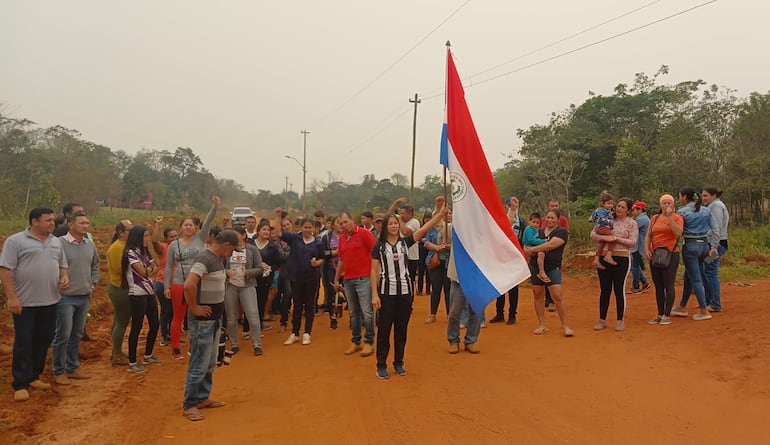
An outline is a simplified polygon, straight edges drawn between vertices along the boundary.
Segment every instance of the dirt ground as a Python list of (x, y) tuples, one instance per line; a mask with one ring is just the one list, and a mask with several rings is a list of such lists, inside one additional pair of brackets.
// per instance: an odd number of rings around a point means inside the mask
[[(490, 324), (480, 332), (480, 354), (447, 354), (446, 316), (441, 312), (437, 324), (424, 324), (430, 297), (416, 296), (406, 353), (407, 376), (380, 380), (375, 377), (375, 357), (343, 356), (350, 339), (347, 312), (339, 330), (330, 331), (326, 315), (317, 318), (310, 346), (283, 346), (286, 335), (276, 328), (264, 334), (264, 357), (253, 357), (246, 349), (234, 357), (232, 365), (216, 369), (212, 397), (227, 402), (226, 407), (204, 411), (207, 420), (192, 423), (182, 417), (180, 407), (187, 361), (172, 361), (169, 348), (157, 346), (155, 354), (165, 362), (139, 377), (109, 365), (109, 305), (101, 294), (95, 297), (95, 321), (88, 324), (96, 342), (82, 344), (82, 369), (94, 378), (50, 391), (33, 391), (30, 402), (14, 404), (9, 381), (11, 330), (5, 325), (0, 338), (0, 363), (3, 389), (0, 393), (0, 443), (58, 444), (186, 444), (201, 443), (430, 444), (661, 443), (769, 443), (767, 412), (770, 401), (770, 339), (765, 312), (770, 280), (753, 281), (745, 287), (722, 283), (725, 310), (704, 323), (677, 317), (671, 326), (650, 326), (645, 322), (656, 312), (653, 291), (628, 296), (627, 331), (592, 331), (598, 313), (597, 280), (587, 273), (567, 276), (565, 286), (574, 339), (561, 336), (556, 313), (546, 313), (551, 331), (542, 337), (531, 334), (536, 325), (530, 288), (522, 288), (517, 325)], [(50, 365), (43, 379), (51, 380)], [(485, 315), (494, 316), (492, 305)]]

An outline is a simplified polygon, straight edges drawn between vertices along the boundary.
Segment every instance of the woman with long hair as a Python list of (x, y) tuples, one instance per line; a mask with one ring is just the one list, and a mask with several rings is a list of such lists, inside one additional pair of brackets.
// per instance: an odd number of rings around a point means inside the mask
[[(681, 206), (676, 212), (683, 218), (683, 235), (682, 258), (685, 268), (685, 278), (696, 295), (700, 311), (694, 315), (692, 319), (698, 321), (707, 320), (712, 318), (709, 311), (704, 282), (704, 266), (708, 257), (718, 255), (719, 237), (719, 229), (708, 207), (702, 206), (701, 199), (693, 187), (684, 187), (679, 190), (679, 199)], [(672, 310), (670, 314), (684, 317), (688, 315), (686, 308), (687, 298), (690, 292), (684, 293), (687, 289), (683, 289), (683, 296), (679, 306)]]
[(635, 220), (628, 215), (634, 202), (629, 198), (620, 198), (615, 206), (615, 213), (612, 228), (612, 235), (601, 235), (596, 228), (591, 232), (590, 237), (598, 242), (612, 243), (611, 263), (608, 259), (606, 254), (610, 246), (605, 246), (599, 261), (597, 269), (600, 287), (599, 308), (599, 319), (593, 330), (604, 330), (607, 326), (606, 320), (610, 302), (610, 297), (614, 290), (616, 306), (616, 317), (615, 331), (621, 331), (625, 330), (625, 307), (626, 303), (625, 284), (630, 271), (630, 248), (636, 245), (638, 238), (638, 227)]
[[(129, 357), (128, 371), (139, 374), (147, 371), (143, 364), (163, 364), (160, 360), (153, 356), (153, 350), (159, 326), (157, 302), (155, 296), (152, 275), (156, 273), (158, 268), (151, 256), (149, 249), (151, 242), (151, 233), (142, 225), (132, 227), (129, 232), (121, 264), (122, 280), (121, 287), (128, 290), (129, 300), (131, 308), (131, 328), (129, 336)], [(145, 316), (149, 325), (142, 364), (137, 362), (137, 349), (139, 337)]]
[(451, 250), (452, 240), (451, 236), (452, 210), (447, 208), (444, 215), (444, 223), (437, 224), (428, 231), (425, 236), (425, 247), (428, 253), (423, 263), (427, 266), (434, 256), (438, 256), (439, 260), (439, 265), (432, 269), (428, 270), (430, 286), (430, 313), (426, 318), (425, 323), (435, 323), (437, 313), (440, 303), (443, 290), (446, 314), (448, 315), (449, 311), (449, 298), (451, 281), (447, 276), (447, 268)]
[(220, 203), (220, 198), (215, 195), (212, 199), (212, 206), (201, 227), (194, 222), (199, 218), (193, 217), (184, 218), (181, 225), (179, 238), (171, 243), (168, 248), (168, 256), (165, 271), (164, 284), (166, 297), (171, 298), (173, 307), (173, 315), (171, 325), (172, 359), (180, 360), (184, 358), (180, 349), (180, 341), (182, 325), (187, 312), (187, 307), (184, 301), (184, 282), (188, 275), (194, 259), (204, 248), (210, 233), (210, 227)]
[[(673, 196), (664, 193), (659, 200), (661, 211), (652, 217), (645, 241), (647, 259), (650, 260), (651, 274), (655, 289), (658, 314), (647, 323), (652, 324), (668, 325), (672, 323), (670, 316), (675, 299), (675, 279), (680, 260), (679, 255), (678, 239), (682, 235), (683, 227), (683, 218), (676, 213)], [(664, 248), (672, 253), (668, 266), (664, 267), (654, 265), (651, 261), (654, 253), (657, 248)]]
[(323, 267), (324, 306), (330, 317), (330, 329), (337, 329), (338, 323), (333, 310), (334, 300), (336, 295), (336, 291), (332, 282), (333, 277), (336, 275), (336, 269), (339, 263), (339, 242), (342, 230), (338, 215), (331, 218), (331, 228), (321, 238), (321, 242), (324, 249), (324, 257), (325, 261)]
[(111, 361), (113, 366), (123, 366), (128, 365), (128, 358), (122, 349), (122, 345), (126, 329), (131, 317), (131, 309), (127, 290), (121, 287), (123, 277), (121, 266), (122, 260), (129, 231), (133, 226), (129, 220), (122, 220), (115, 227), (115, 231), (108, 249), (107, 256), (109, 279), (108, 295), (113, 306), (114, 316), (111, 331), (112, 348)]
[[(244, 315), (250, 324), (259, 326), (259, 314), (256, 293), (256, 279), (263, 274), (261, 257), (258, 248), (246, 243), (247, 233), (244, 227), (238, 226), (232, 229), (240, 235), (239, 247), (243, 250), (234, 250), (231, 256), (225, 260), (225, 268), (227, 275), (227, 283), (225, 293), (225, 303), (227, 326), (227, 333), (231, 342), (231, 351), (236, 354), (239, 350), (237, 326), (239, 305), (243, 307)], [(261, 335), (255, 335), (251, 337), (254, 356), (262, 356)]]
[(448, 210), (444, 205), (422, 227), (405, 237), (401, 237), (401, 218), (394, 214), (388, 214), (384, 219), (383, 228), (372, 251), (371, 281), (372, 291), (372, 304), (374, 309), (379, 311), (377, 319), (376, 376), (381, 379), (389, 378), (386, 361), (390, 350), (390, 336), (393, 329), (394, 355), (393, 366), (397, 375), (404, 376), (408, 372), (403, 368), (408, 324), (411, 316), (414, 297), (413, 292), (412, 279), (409, 273), (407, 251), (419, 239), (420, 239), (442, 219)]
[(721, 312), (722, 308), (721, 301), (721, 293), (719, 275), (719, 270), (722, 256), (728, 251), (728, 236), (729, 214), (727, 208), (720, 198), (722, 192), (715, 187), (711, 186), (706, 186), (701, 191), (701, 198), (704, 206), (708, 207), (715, 221), (718, 228), (719, 244), (717, 247), (717, 256), (706, 262), (704, 269), (705, 287), (709, 312)]
[(178, 235), (176, 230), (170, 227), (162, 227), (163, 216), (157, 216), (155, 220), (152, 233), (152, 244), (157, 256), (158, 272), (155, 284), (155, 293), (160, 303), (160, 346), (167, 346), (171, 343), (170, 328), (173, 315), (173, 306), (170, 298), (166, 298), (164, 283), (168, 249), (170, 243), (177, 239)]
[[(423, 290), (426, 295), (431, 295), (431, 289), (430, 272), (427, 266), (427, 259), (429, 252), (426, 247), (426, 241), (422, 239), (418, 240), (419, 252), (419, 259), (416, 282), (417, 284), (417, 295), (423, 295)], [(421, 223), (423, 225), (432, 218), (432, 213), (429, 211), (424, 213)]]
[[(256, 285), (257, 301), (260, 321), (264, 319), (269, 292), (281, 263), (281, 256), (279, 246), (271, 240), (271, 228), (269, 220), (261, 220), (257, 227), (257, 237), (254, 241), (255, 246), (259, 251), (262, 262), (263, 273), (256, 280)], [(245, 317), (243, 325), (243, 338), (246, 339), (255, 335), (260, 336), (262, 331), (266, 331), (272, 328), (269, 324), (262, 321), (256, 327)]]

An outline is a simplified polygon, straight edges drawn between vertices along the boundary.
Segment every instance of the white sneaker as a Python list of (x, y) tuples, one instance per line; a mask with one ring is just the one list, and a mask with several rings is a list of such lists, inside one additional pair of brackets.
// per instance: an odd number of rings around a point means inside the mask
[(292, 333), (287, 339), (284, 343), (284, 345), (291, 345), (299, 341), (299, 337), (296, 335)]
[(310, 334), (306, 333), (304, 333), (302, 337), (302, 345), (308, 345), (311, 343), (311, 339)]

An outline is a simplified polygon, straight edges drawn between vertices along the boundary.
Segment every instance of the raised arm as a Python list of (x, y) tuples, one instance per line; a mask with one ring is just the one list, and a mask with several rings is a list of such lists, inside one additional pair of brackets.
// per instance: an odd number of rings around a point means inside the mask
[(163, 232), (162, 227), (163, 216), (155, 216), (154, 223), (151, 238), (152, 244), (156, 254), (160, 255), (163, 253), (162, 249), (162, 240), (161, 242)]
[(388, 209), (387, 212), (389, 214), (395, 214), (399, 206), (404, 203), (408, 200), (404, 197), (400, 197), (394, 201)]
[(412, 233), (415, 242), (423, 238), (427, 232), (431, 229), (443, 219), (447, 212), (447, 208), (444, 204), (441, 209), (436, 212), (429, 221), (424, 224), (421, 228)]
[(217, 210), (220, 204), (220, 197), (215, 194), (212, 198), (212, 206), (204, 221), (200, 231), (197, 236), (201, 241), (205, 243), (210, 233), (210, 226), (214, 219)]

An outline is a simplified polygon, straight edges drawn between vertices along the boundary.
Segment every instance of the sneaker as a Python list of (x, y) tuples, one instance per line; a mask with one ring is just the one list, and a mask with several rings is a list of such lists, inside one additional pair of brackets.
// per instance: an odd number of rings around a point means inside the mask
[(598, 331), (601, 330), (605, 329), (607, 327), (607, 323), (606, 320), (602, 320), (600, 319), (597, 323), (593, 328), (593, 329)]
[(262, 356), (263, 354), (262, 348), (260, 347), (254, 347), (253, 350), (255, 356)]
[(505, 321), (503, 315), (497, 314), (499, 315), (497, 315), (488, 321), (491, 323), (501, 323)]
[(266, 323), (262, 323), (261, 327), (261, 331), (268, 331), (272, 329), (272, 327), (270, 324)]
[(683, 317), (687, 317), (688, 316), (688, 312), (684, 309), (679, 307), (676, 307), (671, 310), (671, 315)]
[(111, 359), (112, 366), (127, 366), (129, 362), (127, 357), (123, 354), (113, 354), (113, 355)]
[(133, 363), (135, 364), (129, 364), (128, 367), (127, 371), (133, 373), (137, 374), (141, 374), (147, 372), (147, 368), (146, 368), (142, 365), (138, 363)]
[(30, 397), (29, 392), (27, 389), (19, 389), (14, 392), (14, 401), (19, 402), (27, 401)]
[(238, 345), (233, 345), (230, 350), (232, 354), (233, 355), (237, 354), (240, 350), (240, 349)]
[(284, 345), (291, 345), (299, 341), (299, 336), (298, 336), (293, 333), (287, 338), (287, 339), (284, 343)]
[(553, 303), (551, 303), (546, 306), (546, 307), (549, 312), (554, 312), (556, 311), (555, 304)]
[(395, 371), (398, 376), (403, 376), (407, 375), (407, 371), (404, 369), (403, 365), (394, 365), (394, 367)]
[(671, 317), (665, 316), (663, 316), (660, 321), (659, 324), (662, 325), (668, 325), (672, 324), (672, 320)]
[(144, 356), (143, 359), (142, 363), (145, 364), (163, 365), (162, 361), (157, 358), (153, 355), (149, 355), (151, 356)]
[(362, 357), (366, 357), (372, 355), (374, 351), (374, 348), (372, 344), (366, 343), (365, 343), (362, 349), (360, 354)]
[(179, 349), (173, 349), (171, 357), (175, 360), (182, 360), (184, 357)]
[(642, 288), (640, 287), (633, 287), (627, 292), (630, 294), (637, 294), (641, 292), (642, 290)]
[(624, 331), (625, 329), (625, 325), (624, 320), (617, 320), (616, 323), (615, 330), (619, 332)]
[(35, 389), (42, 390), (46, 390), (51, 389), (52, 385), (49, 383), (42, 382), (42, 381), (38, 379), (29, 383), (29, 387)]
[(54, 375), (54, 382), (58, 385), (70, 385), (71, 383), (67, 375), (63, 374), (57, 374), (59, 375)]
[(380, 379), (388, 379), (389, 377), (389, 373), (388, 373), (386, 368), (378, 368), (376, 372), (377, 377)]
[(465, 350), (470, 353), (474, 354), (478, 354), (480, 351), (480, 350), (476, 344), (477, 343), (468, 343), (470, 344), (465, 344)]
[(251, 339), (250, 332), (248, 331), (244, 331), (242, 335), (242, 338), (245, 340), (247, 340)]
[(337, 319), (331, 319), (330, 325), (330, 329), (335, 330), (338, 328), (338, 323)]
[(716, 309), (712, 306), (711, 305), (707, 305), (707, 308), (709, 312), (721, 312), (721, 309)]
[(163, 339), (160, 339), (159, 344), (161, 346), (166, 346), (170, 345), (170, 340), (165, 338), (161, 338)]
[(225, 354), (222, 359), (222, 365), (230, 365), (231, 363), (231, 356), (229, 356)]
[(648, 321), (648, 324), (654, 325), (655, 324), (659, 324), (661, 321), (663, 317), (660, 315), (658, 315), (652, 319)]
[(311, 342), (311, 337), (309, 333), (304, 333), (302, 337), (302, 345), (309, 345)]
[(430, 314), (432, 315), (427, 316), (425, 320), (425, 323), (428, 324), (435, 323), (436, 321), (436, 315), (434, 314)]
[(457, 354), (459, 351), (459, 344), (455, 343), (451, 343), (449, 346), (449, 353), (452, 354)]
[(346, 355), (351, 355), (357, 352), (362, 350), (362, 346), (359, 344), (352, 343), (350, 347), (344, 351), (345, 356)]
[(77, 370), (76, 370), (72, 372), (67, 372), (66, 375), (69, 379), (80, 380), (84, 380), (89, 379), (92, 377), (91, 376), (81, 373)]
[(517, 321), (515, 313), (514, 315), (510, 315), (507, 321), (506, 320), (506, 325), (515, 325)]
[(480, 324), (480, 328), (486, 328), (486, 324), (485, 322), (481, 322)]
[(699, 313), (701, 312), (697, 313), (693, 316), (693, 320), (698, 321), (707, 320), (712, 319), (712, 315), (711, 317), (710, 313)]
[(641, 286), (640, 292), (644, 292), (648, 290), (651, 286), (649, 282), (645, 283)]

